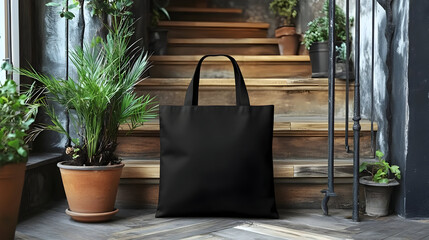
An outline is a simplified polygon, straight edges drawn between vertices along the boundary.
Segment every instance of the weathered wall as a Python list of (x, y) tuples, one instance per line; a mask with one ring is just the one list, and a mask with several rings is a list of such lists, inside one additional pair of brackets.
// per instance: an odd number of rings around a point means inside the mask
[[(371, 29), (372, 23), (372, 0), (361, 0), (361, 49), (360, 53), (361, 59), (360, 63), (361, 67), (361, 108), (363, 118), (369, 119), (373, 118), (378, 125), (376, 149), (379, 149), (384, 152), (387, 152), (388, 148), (386, 141), (387, 135), (387, 129), (385, 113), (386, 111), (386, 86), (387, 68), (386, 64), (387, 44), (385, 36), (386, 18), (386, 14), (383, 8), (377, 3), (375, 9), (375, 21), (374, 44), (374, 75), (372, 76), (371, 68), (372, 64), (372, 33)], [(372, 87), (372, 77), (374, 78), (373, 91), (371, 91)]]

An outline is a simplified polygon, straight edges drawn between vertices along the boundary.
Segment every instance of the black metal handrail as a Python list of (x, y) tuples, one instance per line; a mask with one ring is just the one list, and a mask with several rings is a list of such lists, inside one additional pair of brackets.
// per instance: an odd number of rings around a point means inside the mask
[(335, 10), (336, 4), (335, 0), (330, 0), (329, 3), (329, 78), (328, 83), (329, 87), (329, 99), (328, 122), (328, 145), (329, 143), (328, 152), (328, 189), (322, 190), (325, 195), (321, 205), (325, 215), (329, 215), (328, 206), (328, 202), (330, 198), (336, 196), (334, 189), (334, 132), (335, 110), (335, 61), (336, 57), (335, 44)]
[[(335, 92), (335, 61), (336, 57), (335, 44), (335, 11), (336, 5), (335, 0), (329, 0), (329, 81), (329, 90), (328, 135), (328, 189), (322, 190), (325, 195), (321, 205), (325, 215), (328, 215), (328, 202), (331, 196), (336, 196), (334, 189), (334, 132)], [(360, 148), (360, 133), (361, 127), (360, 122), (361, 118), (360, 105), (360, 6), (360, 0), (356, 0), (355, 13), (355, 41), (354, 48), (355, 80), (354, 89), (353, 144), (353, 210), (352, 217), (353, 221), (359, 221), (359, 178)], [(345, 136), (345, 147), (347, 152), (350, 152), (348, 139), (349, 107), (349, 89), (350, 79), (349, 58), (351, 53), (350, 44), (350, 24), (349, 19), (350, 11), (349, 0), (346, 0), (346, 97)], [(374, 45), (373, 43), (372, 56), (372, 68), (371, 72), (373, 81), (374, 70)], [(373, 30), (372, 42), (374, 42), (374, 11), (375, 3), (373, 3), (373, 23), (372, 32)], [(373, 82), (371, 84), (372, 87), (371, 92), (373, 92)]]

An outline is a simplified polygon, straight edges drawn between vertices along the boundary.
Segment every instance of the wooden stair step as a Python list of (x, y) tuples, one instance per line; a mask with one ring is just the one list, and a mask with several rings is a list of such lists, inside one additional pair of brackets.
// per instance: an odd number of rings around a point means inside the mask
[[(296, 131), (313, 132), (328, 132), (328, 120), (320, 117), (307, 117), (299, 116), (295, 117), (280, 115), (275, 116), (273, 131), (274, 135), (279, 136), (283, 136), (289, 132), (294, 135), (296, 134)], [(159, 119), (155, 119), (145, 123), (144, 125), (136, 128), (130, 132), (130, 127), (126, 124), (121, 125), (119, 128), (120, 133), (128, 135), (136, 135), (148, 133), (152, 133), (159, 132)], [(342, 119), (336, 119), (334, 123), (334, 128), (337, 133), (343, 133), (345, 128), (345, 121)], [(360, 120), (361, 132), (366, 132), (371, 131), (371, 122), (368, 120)], [(378, 126), (375, 122), (373, 126), (374, 131), (378, 131)], [(349, 121), (349, 129), (353, 128), (353, 121)]]
[(227, 13), (242, 14), (243, 12), (243, 10), (242, 9), (234, 8), (217, 8), (197, 7), (183, 7), (175, 6), (177, 7), (172, 6), (174, 7), (168, 7), (167, 9), (169, 13), (172, 12), (192, 13)]
[[(274, 170), (274, 178), (326, 178), (328, 175), (328, 164), (326, 159), (318, 159), (304, 160), (294, 159), (292, 160), (288, 159), (286, 160), (274, 160), (273, 164)], [(122, 172), (121, 178), (155, 179), (159, 179), (160, 167), (160, 160), (155, 160), (124, 159), (122, 162), (126, 164)], [(349, 178), (353, 177), (353, 161), (348, 159), (339, 159), (335, 160), (334, 176), (337, 178)]]
[(219, 21), (220, 18), (222, 21), (235, 22), (241, 22), (244, 20), (242, 16), (243, 10), (235, 8), (218, 8), (196, 7), (168, 7), (167, 10), (169, 13), (171, 20), (178, 21)]
[[(274, 175), (276, 202), (278, 208), (319, 208), (324, 195), (320, 191), (327, 188), (327, 159), (322, 159), (302, 160), (297, 159), (293, 160), (274, 160)], [(138, 160), (126, 159), (124, 167), (117, 197), (117, 206), (134, 208), (149, 207), (157, 206), (159, 193), (159, 160)], [(331, 198), (330, 205), (331, 208), (351, 208), (352, 204), (352, 160), (348, 159), (337, 159), (335, 162), (334, 173), (335, 179), (334, 186), (337, 197)], [(371, 159), (363, 159), (360, 161), (371, 161)]]
[[(326, 116), (328, 112), (328, 79), (294, 78), (287, 79), (246, 78), (245, 80), (251, 104), (254, 105), (274, 105), (275, 114), (281, 114), (306, 116)], [(148, 94), (156, 98), (160, 105), (179, 105), (183, 104), (187, 88), (190, 82), (190, 78), (148, 78), (143, 81), (137, 86), (135, 91), (140, 95), (144, 95)], [(235, 83), (233, 79), (211, 79), (200, 79), (200, 96), (199, 101), (200, 105), (235, 105)], [(346, 83), (342, 80), (336, 80), (336, 101), (335, 116), (340, 117), (345, 115)], [(353, 83), (350, 83), (349, 96), (349, 108), (352, 109), (353, 103)]]
[[(233, 55), (239, 65), (245, 79), (248, 78), (281, 78), (302, 77), (309, 78), (311, 75), (311, 66), (309, 56), (286, 56), (264, 55)], [(196, 66), (202, 55), (178, 55), (176, 56), (152, 56), (150, 59), (154, 65), (149, 71), (150, 77), (163, 78), (192, 78)], [(224, 57), (212, 57), (206, 59), (203, 63), (201, 73), (201, 78), (229, 78), (233, 77), (233, 70), (232, 65), (228, 59)]]
[[(301, 158), (327, 158), (328, 154), (328, 125), (327, 120), (319, 117), (293, 117), (281, 115), (276, 115), (275, 118), (273, 134), (273, 158), (278, 159)], [(160, 157), (159, 125), (158, 120), (153, 120), (140, 127), (130, 131), (128, 125), (121, 125), (119, 130), (118, 145), (116, 152), (120, 157), (127, 158), (155, 159)], [(344, 140), (345, 142), (345, 124), (343, 119), (336, 119), (335, 123), (334, 142), (334, 154), (335, 158), (349, 158), (354, 155), (345, 151)], [(371, 123), (366, 119), (361, 122), (361, 149), (360, 153), (362, 157), (371, 158), (374, 154), (371, 144)], [(353, 123), (349, 122), (349, 141), (351, 150), (353, 146), (353, 133), (352, 129)], [(374, 122), (374, 131), (377, 131), (378, 127)]]
[(226, 53), (236, 55), (279, 55), (278, 40), (277, 38), (170, 38), (168, 41), (167, 55), (183, 55), (206, 54), (219, 54)]
[(237, 22), (213, 22), (191, 21), (160, 21), (158, 25), (159, 28), (168, 29), (168, 38), (260, 38), (267, 37), (267, 31), (269, 27), (268, 23)]

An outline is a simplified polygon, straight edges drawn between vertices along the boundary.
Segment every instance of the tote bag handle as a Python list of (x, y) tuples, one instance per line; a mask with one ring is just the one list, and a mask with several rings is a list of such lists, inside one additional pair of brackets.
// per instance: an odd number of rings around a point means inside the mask
[(206, 55), (201, 58), (196, 68), (193, 78), (188, 87), (185, 98), (184, 106), (198, 105), (198, 93), (199, 89), (200, 71), (202, 63), (205, 58), (209, 57), (222, 56), (227, 57), (231, 61), (233, 66), (235, 79), (236, 101), (236, 106), (250, 106), (248, 94), (242, 74), (240, 69), (235, 59), (228, 55), (218, 54), (220, 55)]

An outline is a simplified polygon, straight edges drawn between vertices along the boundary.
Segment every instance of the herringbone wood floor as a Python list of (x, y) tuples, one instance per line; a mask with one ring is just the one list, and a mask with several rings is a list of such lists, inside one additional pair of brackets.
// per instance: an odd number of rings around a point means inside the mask
[(323, 216), (321, 210), (282, 210), (280, 220), (253, 219), (215, 218), (154, 218), (155, 209), (121, 209), (112, 221), (106, 223), (92, 224), (79, 223), (70, 219), (64, 212), (67, 206), (66, 201), (57, 203), (53, 208), (47, 209), (39, 214), (20, 222), (17, 228), (16, 239), (41, 239), (45, 240), (54, 239), (88, 240), (105, 239), (233, 239), (361, 239), (429, 239), (429, 221), (406, 220), (396, 216), (385, 217), (376, 219), (363, 216), (361, 223), (354, 223), (349, 218), (351, 210), (331, 210), (331, 216)]

